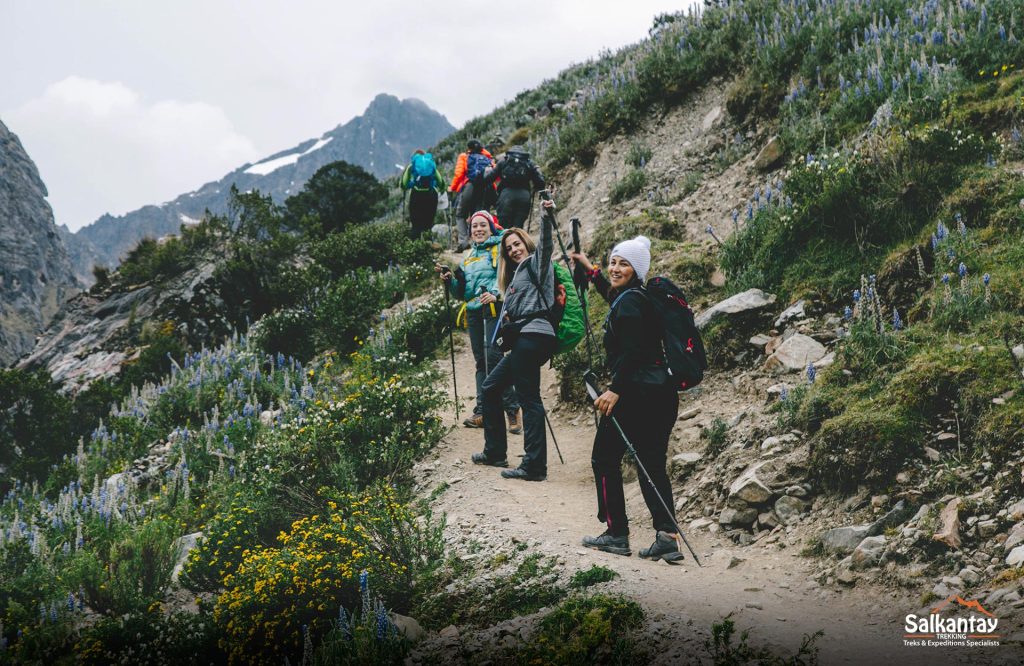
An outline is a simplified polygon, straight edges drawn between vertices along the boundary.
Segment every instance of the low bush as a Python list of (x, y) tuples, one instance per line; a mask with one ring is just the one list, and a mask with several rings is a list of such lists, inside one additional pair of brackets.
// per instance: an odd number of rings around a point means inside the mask
[(603, 566), (597, 565), (593, 565), (588, 569), (576, 571), (571, 578), (569, 584), (569, 588), (580, 589), (592, 586), (597, 584), (611, 581), (619, 577), (619, 574), (613, 570)]
[(611, 203), (620, 203), (636, 197), (642, 193), (648, 182), (648, 178), (645, 171), (636, 168), (631, 170), (624, 176), (614, 184), (609, 193)]
[(246, 550), (240, 566), (223, 580), (226, 589), (217, 599), (213, 617), (224, 633), (223, 647), (228, 651), (231, 663), (279, 663), (286, 658), (295, 659), (303, 654), (303, 626), (315, 637), (330, 629), (328, 618), (340, 608), (352, 608), (361, 601), (369, 580), (374, 581), (374, 587), (398, 609), (406, 606), (418, 572), (437, 560), (441, 541), (431, 525), (420, 526), (413, 515), (388, 486), (380, 485), (360, 495), (334, 494), (322, 512), (294, 521), (289, 531), (278, 535), (279, 546)]
[(625, 665), (649, 663), (649, 656), (632, 634), (642, 626), (644, 615), (642, 608), (635, 602), (619, 596), (595, 595), (587, 597), (572, 598), (563, 602), (549, 614), (541, 619), (537, 634), (524, 649), (520, 659), (525, 663), (581, 664), (604, 663)]

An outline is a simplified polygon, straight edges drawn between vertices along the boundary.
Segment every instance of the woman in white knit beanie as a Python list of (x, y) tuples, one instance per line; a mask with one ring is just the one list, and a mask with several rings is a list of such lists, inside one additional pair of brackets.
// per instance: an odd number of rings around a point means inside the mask
[(662, 324), (644, 289), (651, 261), (650, 240), (642, 235), (617, 244), (610, 253), (607, 278), (581, 253), (570, 254), (573, 260), (585, 268), (591, 281), (611, 307), (604, 326), (604, 343), (611, 380), (609, 387), (594, 403), (602, 415), (592, 452), (592, 461), (598, 500), (598, 519), (606, 524), (606, 531), (598, 537), (583, 537), (583, 545), (614, 554), (630, 555), (629, 530), (621, 471), (621, 462), (626, 450), (625, 443), (610, 419), (613, 415), (635, 448), (657, 489), (657, 493), (646, 483), (641, 484), (644, 499), (651, 513), (656, 536), (653, 545), (639, 551), (640, 557), (676, 562), (684, 559), (676, 545), (674, 520), (657, 497), (660, 493), (669, 507), (673, 506), (670, 482), (666, 470), (668, 441), (678, 413), (678, 396), (666, 370), (662, 342)]

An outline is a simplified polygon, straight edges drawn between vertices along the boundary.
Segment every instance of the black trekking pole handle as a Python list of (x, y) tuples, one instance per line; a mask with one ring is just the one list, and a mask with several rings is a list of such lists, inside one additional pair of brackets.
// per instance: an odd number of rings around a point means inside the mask
[[(636, 450), (624, 432), (617, 419), (613, 416), (608, 416), (620, 435), (627, 449), (633, 457), (635, 462), (649, 484), (675, 528), (677, 545), (681, 544), (685, 545), (699, 567), (703, 566), (693, 548), (689, 543), (675, 518), (674, 510), (668, 506), (640, 459)], [(584, 380), (587, 386), (588, 393), (592, 399), (596, 401), (598, 397), (596, 386), (589, 382), (585, 373)]]

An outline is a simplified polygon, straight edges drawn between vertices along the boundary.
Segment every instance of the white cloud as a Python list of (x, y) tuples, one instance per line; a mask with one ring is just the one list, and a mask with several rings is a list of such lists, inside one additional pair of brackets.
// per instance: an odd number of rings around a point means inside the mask
[(147, 204), (160, 203), (216, 179), (245, 162), (258, 158), (258, 152), (252, 141), (240, 133), (220, 107), (202, 102), (170, 100), (148, 101), (125, 84), (71, 76), (47, 87), (42, 95), (5, 114), (6, 123), (19, 137), (38, 168), (49, 191), (57, 222), (76, 230), (105, 213), (121, 214)]

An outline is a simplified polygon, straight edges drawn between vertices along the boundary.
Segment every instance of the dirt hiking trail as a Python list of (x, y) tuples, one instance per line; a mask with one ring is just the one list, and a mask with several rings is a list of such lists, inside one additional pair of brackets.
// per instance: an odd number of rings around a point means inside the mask
[[(688, 553), (682, 567), (642, 560), (635, 553), (650, 543), (654, 535), (637, 480), (627, 481), (626, 492), (633, 555), (627, 558), (581, 547), (581, 536), (603, 532), (604, 525), (596, 519), (596, 501), (590, 459), (595, 424), (589, 412), (557, 406), (554, 370), (544, 367), (541, 390), (566, 464), (561, 464), (548, 434), (548, 480), (539, 483), (502, 479), (499, 469), (471, 464), (470, 455), (483, 449), (483, 430), (462, 427), (450, 407), (444, 417), (454, 429), (417, 468), (418, 482), (425, 495), (445, 481), (450, 487), (435, 500), (435, 509), (448, 515), (448, 537), (499, 546), (525, 543), (529, 551), (558, 558), (566, 576), (597, 564), (616, 570), (620, 578), (592, 589), (622, 594), (640, 603), (646, 611), (654, 664), (710, 662), (704, 643), (713, 624), (731, 615), (739, 632), (749, 630), (752, 644), (771, 647), (784, 656), (795, 653), (803, 636), (822, 629), (826, 633), (818, 641), (821, 664), (881, 664), (898, 659), (901, 664), (1022, 663), (1024, 656), (1019, 646), (1003, 645), (991, 648), (904, 648), (904, 615), (921, 611), (919, 596), (875, 586), (838, 591), (821, 587), (812, 578), (814, 559), (800, 556), (799, 547), (769, 548), (741, 547), (706, 531), (691, 531), (681, 519), (681, 526), (705, 566), (697, 567)], [(474, 400), (473, 358), (464, 335), (455, 353), (461, 419), (471, 413)], [(686, 407), (703, 404), (709, 409), (726, 402), (731, 383), (710, 383), (696, 400), (686, 400)], [(509, 435), (509, 464), (515, 467), (522, 452), (522, 435)], [(451, 393), (451, 362), (447, 353), (439, 363)]]

